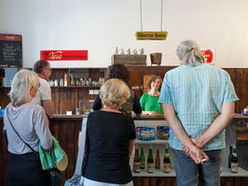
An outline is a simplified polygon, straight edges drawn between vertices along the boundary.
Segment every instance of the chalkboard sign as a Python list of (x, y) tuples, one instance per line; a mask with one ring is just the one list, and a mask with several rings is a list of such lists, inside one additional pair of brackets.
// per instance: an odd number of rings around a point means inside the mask
[(1, 34), (0, 34), (0, 68), (13, 67), (17, 67), (21, 68), (22, 66), (22, 36), (20, 35)]

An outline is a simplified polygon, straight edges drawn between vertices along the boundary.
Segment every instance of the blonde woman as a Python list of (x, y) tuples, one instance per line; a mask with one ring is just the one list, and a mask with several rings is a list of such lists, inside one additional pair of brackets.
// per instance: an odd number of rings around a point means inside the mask
[[(14, 77), (9, 95), (11, 102), (6, 108), (4, 116), (4, 130), (6, 131), (8, 143), (8, 161), (7, 172), (8, 184), (11, 186), (22, 186), (26, 185), (45, 186), (49, 185), (49, 176), (48, 172), (42, 170), (39, 154), (39, 142), (43, 148), (47, 150), (51, 149), (53, 145), (51, 133), (48, 127), (48, 121), (44, 109), (39, 105), (31, 103), (31, 101), (35, 96), (39, 88), (39, 79), (37, 73), (27, 70), (20, 70)], [(26, 144), (32, 147), (37, 152), (33, 152)]]
[(100, 90), (100, 97), (102, 101), (103, 107), (102, 109), (94, 112), (91, 112), (88, 117), (86, 140), (87, 141), (86, 148), (86, 158), (84, 164), (82, 173), (84, 186), (132, 186), (132, 176), (129, 164), (129, 156), (132, 152), (136, 136), (134, 123), (131, 117), (119, 111), (121, 105), (130, 97), (130, 91), (127, 85), (122, 80), (116, 79), (108, 79), (102, 86)]
[(142, 115), (150, 115), (155, 116), (158, 114), (163, 114), (163, 110), (161, 106), (162, 105), (159, 105), (158, 101), (160, 93), (159, 91), (161, 84), (162, 80), (161, 77), (154, 75), (149, 80), (147, 84), (149, 89), (148, 92), (143, 94), (140, 99), (140, 103), (142, 110)]

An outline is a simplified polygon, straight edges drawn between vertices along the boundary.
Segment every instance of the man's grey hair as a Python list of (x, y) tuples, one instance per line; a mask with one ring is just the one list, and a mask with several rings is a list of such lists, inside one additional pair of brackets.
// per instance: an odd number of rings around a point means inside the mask
[(182, 64), (188, 64), (194, 66), (200, 63), (205, 63), (205, 59), (199, 47), (195, 41), (191, 40), (184, 40), (186, 41), (182, 41), (178, 46), (176, 52), (176, 54), (182, 58)]
[(31, 87), (35, 86), (39, 81), (38, 75), (34, 72), (30, 71), (31, 70), (22, 69), (15, 75), (12, 82), (11, 87), (10, 93), (8, 94), (11, 100), (13, 106), (19, 106), (27, 102), (29, 102), (31, 101), (33, 97), (31, 96), (30, 91)]
[(37, 74), (41, 74), (44, 68), (47, 68), (50, 64), (48, 61), (44, 60), (39, 60), (35, 62), (33, 66), (33, 71), (37, 73)]

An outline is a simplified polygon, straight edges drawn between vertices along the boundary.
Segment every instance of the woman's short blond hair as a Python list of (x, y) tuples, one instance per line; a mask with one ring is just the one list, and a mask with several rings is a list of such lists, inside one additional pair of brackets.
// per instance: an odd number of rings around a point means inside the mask
[(121, 105), (126, 102), (126, 101), (130, 96), (130, 90), (126, 84), (121, 80), (114, 78), (108, 80), (101, 86), (100, 93), (100, 97), (103, 105), (105, 105), (111, 108), (114, 108)]
[(39, 84), (39, 79), (38, 75), (34, 72), (33, 72), (29, 70), (23, 69), (16, 73), (14, 77), (11, 85), (11, 89), (8, 95), (9, 95), (10, 98), (13, 105), (14, 106), (19, 106), (27, 102), (30, 102), (32, 99), (33, 98), (30, 92), (31, 87), (34, 87), (38, 82)]

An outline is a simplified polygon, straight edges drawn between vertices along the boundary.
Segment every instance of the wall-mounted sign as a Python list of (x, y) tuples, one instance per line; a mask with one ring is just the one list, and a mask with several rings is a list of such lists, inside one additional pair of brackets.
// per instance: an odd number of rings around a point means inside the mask
[(0, 68), (15, 67), (22, 67), (22, 36), (20, 35), (4, 34), (0, 34)]
[(214, 62), (214, 50), (212, 49), (204, 49), (206, 50), (202, 50), (200, 51), (204, 54), (205, 60), (205, 62), (211, 64)]
[(165, 32), (136, 32), (136, 39), (139, 40), (165, 40), (167, 37), (168, 32), (164, 31)]
[(62, 61), (79, 60), (88, 60), (88, 51), (86, 50), (41, 50), (40, 53), (40, 58), (41, 60), (56, 61)]

